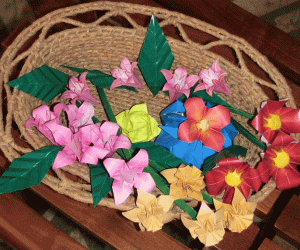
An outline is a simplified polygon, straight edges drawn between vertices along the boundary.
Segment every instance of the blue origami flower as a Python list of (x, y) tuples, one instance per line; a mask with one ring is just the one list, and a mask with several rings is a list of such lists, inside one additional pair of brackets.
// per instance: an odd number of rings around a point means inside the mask
[[(156, 140), (156, 144), (163, 146), (176, 156), (180, 158), (188, 163), (193, 165), (200, 169), (202, 168), (204, 160), (218, 152), (210, 148), (204, 146), (202, 142), (197, 141), (190, 143), (183, 141), (178, 138), (178, 129), (180, 124), (186, 120), (185, 112), (186, 112), (184, 105), (181, 101), (178, 100), (164, 110), (163, 110), (161, 114), (161, 118), (163, 122), (162, 131)], [(224, 135), (225, 139), (224, 149), (229, 147), (233, 145), (233, 139), (237, 136), (238, 132), (232, 123), (227, 126), (221, 130)], [(209, 107), (213, 107), (212, 103), (205, 103)]]

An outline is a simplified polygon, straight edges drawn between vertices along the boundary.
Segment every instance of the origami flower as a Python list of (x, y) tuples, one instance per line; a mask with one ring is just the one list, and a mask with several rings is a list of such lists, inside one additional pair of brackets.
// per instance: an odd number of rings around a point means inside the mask
[(192, 88), (199, 79), (200, 78), (196, 75), (192, 75), (188, 76), (187, 71), (184, 67), (180, 67), (175, 70), (174, 75), (171, 70), (162, 69), (161, 71), (167, 81), (163, 88), (163, 91), (169, 91), (170, 99), (171, 103), (172, 102), (176, 100), (183, 94), (187, 97), (189, 97), (190, 93), (190, 88)]
[(220, 68), (219, 59), (218, 59), (213, 63), (212, 68), (206, 69), (201, 70), (199, 74), (199, 78), (204, 81), (197, 86), (196, 87), (194, 92), (205, 89), (207, 93), (212, 97), (213, 91), (223, 93), (230, 95), (231, 93), (224, 78), (228, 73)]
[(111, 88), (111, 90), (115, 88), (123, 85), (140, 88), (144, 88), (145, 86), (142, 82), (137, 73), (134, 69), (137, 64), (137, 62), (133, 62), (132, 65), (129, 60), (125, 57), (124, 57), (121, 62), (121, 69), (117, 68), (111, 71), (112, 76), (116, 78), (112, 84), (110, 90)]
[(126, 163), (124, 160), (112, 158), (106, 158), (103, 163), (109, 174), (114, 180), (112, 188), (114, 195), (115, 201), (115, 205), (118, 206), (124, 202), (128, 198), (132, 191), (133, 187), (143, 190), (145, 192), (151, 192), (155, 189), (156, 185), (151, 175), (142, 171), (149, 165), (149, 158), (148, 154), (146, 150), (141, 149), (131, 160)]
[(94, 107), (91, 103), (84, 101), (80, 107), (78, 107), (75, 105), (67, 105), (65, 110), (66, 110), (68, 116), (69, 126), (73, 132), (77, 132), (80, 127), (87, 125), (93, 124), (92, 118), (94, 115)]
[(117, 121), (121, 128), (123, 133), (130, 138), (132, 143), (149, 141), (156, 137), (161, 131), (156, 120), (148, 114), (148, 112), (146, 104), (140, 104), (134, 106), (129, 110), (122, 112), (116, 116)]
[[(190, 143), (183, 141), (178, 138), (178, 128), (180, 124), (186, 120), (185, 114), (186, 110), (182, 102), (176, 101), (164, 110), (161, 113), (161, 118), (163, 122), (164, 126), (160, 126), (163, 130), (156, 140), (155, 143), (164, 147), (176, 156), (181, 159), (190, 164), (195, 166), (200, 169), (205, 159), (212, 155), (216, 153), (216, 151), (205, 146), (201, 143), (203, 142), (197, 141)], [(230, 147), (238, 133), (234, 126), (231, 124), (220, 130), (224, 134), (225, 140), (224, 148)], [(212, 105), (208, 103), (207, 106)]]
[(234, 195), (235, 187), (237, 187), (242, 193), (246, 199), (249, 197), (251, 189), (252, 188), (257, 191), (258, 191), (261, 185), (261, 182), (258, 171), (255, 169), (250, 168), (249, 164), (246, 163), (236, 158), (228, 158), (220, 160), (218, 167), (212, 170), (205, 175), (206, 184), (208, 192), (213, 195), (217, 195), (221, 193), (225, 188), (225, 194), (222, 202), (231, 204)]
[(80, 75), (79, 79), (75, 78), (77, 77), (72, 76), (69, 81), (69, 90), (65, 91), (60, 98), (63, 99), (68, 98), (72, 98), (71, 103), (76, 105), (76, 101), (87, 101), (97, 106), (98, 102), (93, 95), (89, 89), (86, 81), (86, 77), (88, 73), (89, 72), (85, 72)]
[(136, 203), (137, 207), (129, 211), (122, 213), (125, 217), (134, 222), (138, 223), (142, 231), (146, 229), (153, 232), (157, 231), (161, 229), (165, 222), (165, 218), (168, 212), (171, 208), (174, 202), (174, 198), (170, 196), (166, 195), (161, 195), (157, 198), (152, 194), (141, 191), (143, 190), (138, 190), (138, 195)]
[(261, 180), (266, 183), (268, 182), (271, 176), (272, 176), (276, 183), (278, 187), (283, 190), (292, 188), (296, 187), (300, 185), (300, 174), (297, 169), (297, 167), (300, 163), (300, 143), (294, 141), (294, 138), (286, 134), (279, 132), (271, 145), (267, 150), (264, 155), (263, 159), (258, 166), (257, 170), (260, 174)]
[(300, 116), (299, 109), (295, 109), (286, 107), (283, 107), (288, 100), (283, 100), (281, 101), (267, 101), (262, 104), (262, 108), (252, 122), (252, 126), (262, 134), (262, 139), (270, 144), (272, 143), (279, 131), (286, 133), (300, 133)]
[(201, 176), (202, 172), (194, 166), (188, 166), (182, 165), (178, 168), (167, 169), (161, 172), (161, 173), (166, 179), (170, 184), (170, 196), (174, 196), (176, 200), (181, 199), (187, 197), (191, 197), (202, 202), (203, 198), (201, 191), (205, 186), (203, 179), (205, 177)]
[(219, 105), (212, 108), (207, 108), (203, 100), (197, 97), (193, 97), (186, 100), (185, 105), (187, 120), (180, 124), (178, 134), (179, 139), (190, 143), (197, 140), (202, 142), (205, 146), (217, 151), (221, 151), (223, 148), (225, 142), (225, 138), (221, 130), (225, 127), (230, 124), (231, 117), (230, 112), (226, 107)]
[(26, 123), (26, 128), (33, 126), (35, 126), (47, 139), (51, 141), (52, 144), (57, 145), (58, 145), (53, 136), (51, 132), (47, 126), (47, 123), (54, 120), (56, 124), (60, 124), (60, 115), (62, 110), (66, 108), (66, 104), (60, 103), (54, 106), (54, 108), (53, 113), (47, 105), (42, 105), (36, 108), (32, 111), (32, 114), (33, 118), (28, 119)]
[(224, 227), (228, 228), (230, 231), (239, 233), (246, 229), (252, 224), (254, 216), (254, 212), (257, 205), (256, 203), (248, 202), (247, 202), (242, 194), (239, 189), (235, 187), (235, 193), (233, 198), (232, 205), (223, 203), (219, 201), (214, 199), (214, 205), (217, 211), (223, 208), (224, 208), (224, 218), (223, 223)]
[(191, 234), (191, 235), (195, 240), (196, 236), (206, 247), (218, 244), (222, 240), (225, 233), (225, 230), (223, 226), (223, 217), (224, 209), (220, 209), (215, 213), (208, 207), (206, 203), (202, 202), (200, 209), (197, 216), (197, 220), (192, 219), (186, 214), (181, 215), (181, 219), (186, 228), (188, 228)]

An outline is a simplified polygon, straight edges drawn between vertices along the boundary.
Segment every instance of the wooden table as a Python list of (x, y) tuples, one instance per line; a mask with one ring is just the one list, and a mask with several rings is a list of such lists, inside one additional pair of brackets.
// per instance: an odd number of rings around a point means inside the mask
[[(265, 54), (279, 69), (283, 75), (287, 77), (288, 82), (292, 89), (295, 96), (299, 96), (300, 88), (297, 82), (300, 78), (300, 42), (267, 23), (226, 0), (190, 0), (186, 1), (178, 0), (167, 1), (159, 0), (131, 0), (127, 2), (151, 5), (157, 7), (163, 7), (183, 13), (197, 18), (222, 28), (234, 34), (244, 38), (257, 49)], [(177, 241), (163, 231), (162, 230), (155, 233), (143, 232), (138, 231), (134, 224), (123, 217), (118, 211), (102, 207), (95, 207), (78, 202), (59, 194), (43, 184), (39, 186), (32, 188), (33, 192), (37, 194), (79, 225), (84, 229), (107, 242), (111, 245), (119, 249), (188, 249), (188, 247)], [(223, 241), (213, 249), (249, 249), (259, 232), (259, 228), (255, 225), (252, 226), (241, 234), (227, 232)], [(281, 192), (276, 189), (269, 196), (266, 200), (258, 204), (256, 212), (257, 216), (262, 217), (268, 217)], [(0, 153), (0, 166), (5, 169), (9, 166), (9, 162)], [(76, 248), (71, 246), (76, 244), (65, 235), (59, 237), (66, 237), (71, 243), (65, 244), (61, 249), (67, 249)], [(191, 30), (185, 30), (195, 40), (204, 38), (196, 34)], [(203, 248), (199, 242), (192, 245), (198, 249)], [(5, 239), (16, 245), (19, 245), (7, 237)], [(300, 99), (296, 98), (298, 107), (300, 107)], [(29, 245), (27, 249), (44, 249), (42, 248), (29, 248), (33, 245)], [(170, 35), (176, 35), (170, 31)], [(228, 57), (232, 56), (229, 52)], [(29, 239), (23, 239), (24, 242)]]

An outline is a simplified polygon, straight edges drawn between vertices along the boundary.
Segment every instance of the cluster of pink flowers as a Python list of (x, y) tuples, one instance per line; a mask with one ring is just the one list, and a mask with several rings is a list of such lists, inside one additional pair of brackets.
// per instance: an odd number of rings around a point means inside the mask
[[(114, 179), (113, 186), (113, 190), (115, 198), (115, 202), (117, 206), (125, 201), (132, 191), (133, 186), (147, 192), (152, 192), (156, 185), (150, 174), (143, 172), (144, 168), (148, 166), (149, 160), (147, 151), (141, 150), (127, 163), (123, 160), (112, 158), (115, 152), (120, 148), (127, 149), (131, 149), (131, 142), (129, 138), (123, 134), (117, 135), (120, 128), (117, 123), (106, 121), (101, 125), (93, 122), (92, 118), (95, 112), (93, 104), (97, 104), (98, 102), (89, 90), (86, 80), (87, 71), (78, 78), (71, 77), (68, 90), (62, 94), (61, 99), (66, 98), (71, 98), (71, 104), (58, 103), (53, 108), (52, 112), (47, 104), (40, 106), (32, 111), (33, 118), (27, 120), (26, 127), (34, 126), (54, 145), (62, 146), (63, 148), (57, 155), (51, 168), (56, 169), (78, 162), (96, 165), (103, 159), (103, 163), (109, 174)], [(60, 116), (64, 110), (68, 118), (68, 127), (62, 125)], [(80, 107), (76, 107), (76, 101), (82, 101)]]

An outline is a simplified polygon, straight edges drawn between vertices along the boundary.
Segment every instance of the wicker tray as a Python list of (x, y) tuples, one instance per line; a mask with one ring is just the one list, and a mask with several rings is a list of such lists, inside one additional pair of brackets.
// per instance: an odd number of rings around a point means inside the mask
[[(174, 12), (152, 7), (121, 3), (114, 3), (101, 1), (92, 3), (79, 5), (55, 11), (37, 20), (20, 34), (4, 53), (0, 63), (0, 90), (6, 92), (8, 112), (4, 116), (2, 108), (0, 112), (4, 120), (0, 120), (0, 147), (10, 161), (33, 150), (19, 146), (12, 137), (11, 130), (13, 123), (17, 124), (23, 140), (28, 143), (36, 150), (51, 143), (36, 130), (32, 128), (30, 136), (25, 130), (25, 123), (34, 108), (43, 102), (18, 90), (11, 90), (6, 84), (11, 78), (14, 69), (18, 66), (22, 75), (31, 71), (36, 68), (46, 64), (72, 75), (75, 74), (59, 65), (66, 65), (80, 68), (97, 69), (109, 74), (112, 69), (118, 67), (123, 56), (128, 57), (132, 62), (137, 60), (147, 29), (135, 22), (136, 14), (150, 20), (150, 15), (155, 14), (163, 28), (170, 25), (175, 27), (180, 31), (181, 40), (167, 36), (175, 57), (173, 69), (182, 66), (186, 67), (190, 74), (198, 74), (201, 69), (210, 67), (216, 58), (220, 58), (221, 68), (229, 72), (227, 79), (230, 88), (233, 93), (230, 97), (221, 96), (233, 106), (244, 110), (250, 113), (255, 113), (263, 101), (269, 99), (260, 86), (272, 89), (280, 99), (289, 98), (289, 107), (296, 107), (291, 91), (284, 78), (278, 71), (267, 59), (244, 40), (229, 33), (199, 20)], [(50, 172), (42, 182), (57, 191), (79, 201), (87, 203), (93, 203), (90, 181), (89, 168), (84, 164), (76, 164)], [(115, 114), (129, 108), (135, 104), (146, 102), (150, 113), (156, 120), (160, 121), (159, 113), (169, 104), (168, 98), (160, 92), (155, 98), (147, 88), (134, 95), (126, 90), (115, 90), (106, 92)], [(236, 138), (235, 143), (249, 149), (246, 161), (254, 168), (260, 160), (260, 149), (240, 135)], [(189, 27), (214, 36), (217, 40), (203, 45), (191, 40), (184, 31), (184, 27)], [(96, 10), (107, 12), (93, 23), (84, 23), (71, 19), (75, 15)], [(271, 78), (270, 82), (262, 79), (251, 73), (245, 62), (243, 54), (247, 55)], [(212, 48), (223, 46), (232, 48), (236, 55), (238, 63), (234, 64), (227, 59), (212, 52)], [(275, 181), (271, 180), (260, 191), (252, 195), (249, 200), (258, 202), (264, 199), (276, 186)], [(105, 21), (112, 23), (111, 16), (123, 16), (132, 27), (131, 28), (106, 25)], [(257, 134), (245, 118), (236, 115), (233, 117), (254, 134)], [(132, 197), (117, 209), (127, 210), (133, 207), (135, 199)], [(107, 120), (103, 107), (99, 105), (96, 109), (96, 116), (101, 120)], [(66, 29), (59, 32), (49, 34), (52, 28), (60, 23), (71, 24), (65, 25)], [(115, 208), (113, 198), (107, 196), (99, 204)], [(33, 37), (39, 36), (28, 50), (19, 53), (23, 46)], [(94, 86), (90, 85), (91, 90), (96, 93)], [(57, 97), (52, 103), (59, 102)]]

